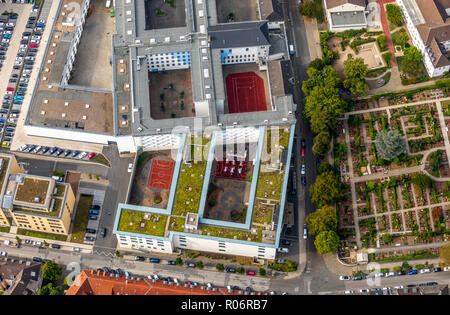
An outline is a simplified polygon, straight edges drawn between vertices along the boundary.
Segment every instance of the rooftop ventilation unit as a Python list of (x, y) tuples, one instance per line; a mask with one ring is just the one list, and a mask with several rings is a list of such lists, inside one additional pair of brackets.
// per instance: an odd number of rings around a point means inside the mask
[(64, 119), (66, 117), (66, 113), (62, 113), (61, 115)]
[(85, 104), (85, 108), (90, 108), (90, 104)]
[(69, 106), (69, 102), (65, 102), (64, 104), (66, 107)]
[(83, 115), (85, 116), (82, 116), (82, 119), (85, 120), (87, 119), (87, 116)]
[(40, 198), (39, 197), (35, 197), (34, 200), (34, 202), (39, 202), (40, 200)]

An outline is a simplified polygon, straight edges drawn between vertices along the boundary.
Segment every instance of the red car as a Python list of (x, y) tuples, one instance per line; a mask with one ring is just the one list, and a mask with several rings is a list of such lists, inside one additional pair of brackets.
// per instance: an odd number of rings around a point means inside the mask
[(301, 156), (304, 157), (305, 157), (305, 150), (303, 147), (301, 150)]
[(30, 42), (29, 47), (36, 48), (38, 47), (36, 43), (31, 43)]
[(7, 87), (7, 91), (14, 91), (14, 88), (12, 87)]
[(246, 273), (246, 275), (254, 276), (256, 274), (255, 271), (251, 271), (247, 270)]
[(92, 159), (95, 155), (96, 154), (92, 152), (92, 154), (91, 152), (88, 156), (88, 160)]

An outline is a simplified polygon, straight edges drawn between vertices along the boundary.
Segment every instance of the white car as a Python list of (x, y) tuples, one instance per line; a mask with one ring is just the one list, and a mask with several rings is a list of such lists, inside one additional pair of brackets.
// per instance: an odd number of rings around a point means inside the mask
[(429, 269), (421, 269), (420, 272), (422, 274), (426, 273), (430, 273), (432, 271)]
[(355, 292), (352, 290), (348, 290), (343, 293), (347, 294), (352, 294)]
[(307, 228), (304, 228), (303, 237), (306, 241), (307, 237), (308, 234), (307, 231)]
[(446, 271), (450, 271), (450, 266), (447, 266), (446, 268), (445, 266), (443, 270)]
[(0, 256), (4, 256), (3, 257), (7, 256), (7, 253), (3, 251), (0, 251)]
[(383, 277), (386, 275), (383, 273), (376, 273), (375, 276), (376, 278)]
[(402, 289), (405, 287), (402, 285), (398, 286), (393, 287), (396, 289)]
[(395, 276), (395, 273), (393, 272), (388, 272), (390, 273), (386, 273), (385, 276), (386, 277), (391, 277)]
[(19, 148), (19, 151), (23, 151), (29, 146), (25, 144), (23, 145)]
[(302, 164), (301, 169), (301, 175), (305, 175), (306, 172), (306, 168), (305, 164)]
[(341, 276), (340, 275), (339, 280), (343, 281), (345, 280), (349, 280), (352, 278), (348, 276)]
[(79, 155), (79, 159), (82, 159), (86, 157), (87, 156), (87, 152), (83, 152)]
[(367, 289), (360, 289), (359, 292), (362, 293), (366, 293), (371, 292)]
[(130, 173), (132, 172), (133, 164), (131, 163), (129, 163), (128, 170), (129, 174)]

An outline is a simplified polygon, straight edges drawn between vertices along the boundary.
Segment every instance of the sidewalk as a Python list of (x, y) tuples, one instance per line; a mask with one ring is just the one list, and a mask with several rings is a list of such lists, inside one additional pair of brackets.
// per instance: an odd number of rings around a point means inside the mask
[(303, 18), (307, 37), (307, 42), (309, 51), (310, 59), (311, 61), (317, 58), (322, 58), (322, 54), (320, 45), (320, 41), (319, 32), (316, 19), (311, 20)]

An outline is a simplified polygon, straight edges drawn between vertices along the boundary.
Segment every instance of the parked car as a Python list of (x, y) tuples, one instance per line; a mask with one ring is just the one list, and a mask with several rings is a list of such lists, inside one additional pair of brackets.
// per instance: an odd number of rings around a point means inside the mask
[(413, 275), (418, 273), (417, 270), (410, 270), (409, 272), (408, 270), (408, 275)]
[(95, 229), (87, 228), (86, 229), (86, 233), (88, 233), (95, 234), (96, 232), (96, 230)]
[(227, 273), (235, 273), (236, 271), (236, 269), (232, 267), (227, 267), (226, 270)]
[(434, 269), (433, 267), (433, 272), (440, 272), (443, 270), (439, 267), (435, 267)]
[(82, 159), (87, 156), (87, 152), (83, 152), (79, 155), (79, 159)]
[(185, 264), (187, 265), (187, 267), (191, 268), (195, 268), (196, 267), (195, 263), (191, 263), (193, 262)]
[(58, 149), (57, 147), (53, 147), (49, 152), (50, 155), (54, 154)]
[(282, 240), (281, 242), (282, 244), (287, 246), (291, 245), (291, 241), (287, 240)]
[(89, 215), (88, 218), (90, 220), (97, 220), (98, 216), (97, 218), (97, 215)]
[(302, 164), (301, 169), (301, 175), (305, 175), (306, 173), (306, 168), (305, 164)]
[(97, 210), (90, 210), (87, 212), (91, 215), (98, 215), (99, 213), (99, 211)]
[(51, 247), (55, 249), (59, 249), (62, 247), (58, 244), (52, 244)]
[(256, 275), (256, 272), (252, 270), (247, 270), (246, 273), (246, 275), (252, 276)]
[(339, 279), (340, 280), (342, 281), (351, 280), (351, 277), (349, 276), (340, 276)]
[(426, 273), (430, 273), (431, 271), (431, 270), (427, 268), (425, 269), (421, 269), (420, 272), (422, 274)]
[(388, 272), (390, 273), (386, 273), (385, 276), (386, 277), (391, 277), (395, 276), (395, 273), (393, 272)]
[(301, 176), (301, 181), (303, 186), (306, 186), (307, 182), (306, 181), (306, 176)]
[(173, 260), (168, 260), (167, 263), (169, 265), (176, 265), (176, 262)]
[(368, 293), (371, 292), (367, 289), (360, 289), (359, 292), (362, 293)]
[(103, 239), (106, 235), (107, 229), (105, 228), (104, 227), (101, 231), (100, 235)]
[(277, 252), (282, 253), (289, 253), (289, 249), (288, 248), (280, 247), (281, 248), (277, 248)]
[(160, 263), (160, 259), (156, 258), (149, 258), (149, 262), (154, 263)]
[(99, 210), (102, 208), (98, 205), (91, 205), (90, 208), (92, 210)]
[(135, 259), (135, 261), (145, 261), (145, 258), (141, 256), (136, 256)]
[(85, 236), (85, 241), (94, 242), (95, 238), (91, 236)]
[(92, 152), (92, 154), (91, 152), (88, 156), (88, 160), (92, 159), (96, 154)]
[(72, 152), (72, 156), (73, 158), (77, 156), (80, 152), (76, 150)]

